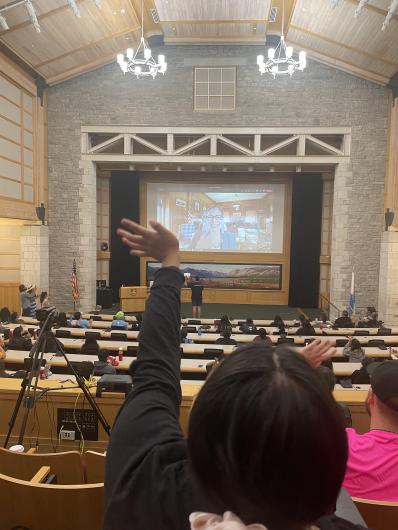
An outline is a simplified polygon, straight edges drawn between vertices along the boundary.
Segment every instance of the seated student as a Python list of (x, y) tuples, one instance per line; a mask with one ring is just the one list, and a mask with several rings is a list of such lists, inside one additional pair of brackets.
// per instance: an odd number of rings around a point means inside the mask
[(364, 357), (361, 362), (362, 365), (360, 369), (353, 372), (351, 376), (351, 380), (352, 384), (370, 384), (370, 378), (371, 374), (376, 367), (376, 364), (372, 358), (368, 357)]
[(24, 331), (22, 327), (18, 326), (13, 330), (12, 337), (8, 343), (8, 350), (30, 351), (32, 347), (32, 342), (28, 331)]
[(221, 334), (223, 332), (227, 330), (232, 329), (232, 325), (229, 319), (228, 315), (223, 315), (219, 321), (217, 327), (217, 332)]
[(361, 346), (359, 340), (351, 337), (349, 337), (348, 342), (343, 349), (343, 355), (348, 358), (348, 362), (361, 362), (365, 357), (365, 352)]
[(84, 343), (81, 348), (81, 353), (83, 354), (98, 355), (98, 354), (100, 350), (97, 340), (93, 337), (88, 336), (90, 337), (87, 337)]
[[(365, 328), (379, 328), (382, 324), (378, 319), (377, 313), (375, 311), (371, 313), (368, 312), (367, 316), (363, 319), (358, 322), (357, 327), (360, 328), (360, 327)], [(373, 308), (367, 308), (370, 309), (375, 309)]]
[(82, 313), (78, 311), (74, 313), (73, 318), (76, 322), (75, 323), (75, 327), (88, 329), (89, 328), (91, 327), (90, 323), (91, 322), (86, 319), (83, 319), (81, 314)]
[(93, 376), (100, 376), (106, 374), (117, 374), (116, 368), (107, 362), (107, 360), (110, 354), (109, 350), (101, 349), (98, 354), (98, 361), (94, 361), (94, 371)]
[(337, 328), (350, 328), (354, 327), (354, 324), (349, 316), (348, 311), (342, 311), (342, 316), (337, 318), (334, 323), (334, 327)]
[(57, 317), (56, 324), (55, 322), (54, 328), (69, 327), (70, 327), (70, 321), (67, 319), (66, 314), (65, 312), (60, 312)]
[(253, 334), (257, 333), (257, 329), (256, 326), (255, 326), (252, 318), (247, 318), (245, 323), (242, 324), (239, 329), (245, 334)]
[(271, 339), (267, 334), (266, 330), (264, 328), (260, 328), (258, 331), (259, 334), (253, 339), (253, 343), (257, 343), (265, 345), (272, 346), (273, 344)]
[(358, 527), (332, 515), (344, 475), (347, 455), (347, 440), (340, 411), (330, 393), (326, 391), (313, 367), (334, 354), (333, 341), (318, 339), (299, 352), (283, 347), (264, 355), (265, 348), (251, 343), (227, 357), (205, 382), (194, 402), (190, 415), (188, 439), (184, 437), (179, 422), (181, 399), (180, 368), (180, 293), (184, 279), (179, 269), (178, 242), (174, 235), (158, 223), (150, 222), (153, 231), (123, 219), (126, 230), (117, 230), (133, 255), (150, 256), (163, 264), (156, 273), (143, 320), (137, 360), (131, 368), (134, 385), (113, 426), (106, 459), (104, 530), (183, 530), (217, 528), (215, 523), (224, 517), (207, 513), (225, 514), (226, 519), (238, 518), (246, 524), (259, 523), (272, 530), (302, 530), (314, 523), (320, 530), (351, 530)]
[(345, 478), (343, 484), (351, 496), (374, 500), (398, 502), (398, 384), (398, 361), (385, 361), (377, 365), (371, 377), (371, 387), (367, 399), (367, 405), (370, 415), (370, 430), (363, 434), (359, 434), (353, 429), (347, 429), (349, 453)]
[(138, 313), (135, 315), (136, 321), (132, 323), (131, 328), (134, 331), (139, 331), (141, 326), (142, 320), (142, 314), (140, 313)]
[(127, 330), (128, 328), (128, 324), (125, 319), (125, 315), (123, 311), (119, 311), (114, 315), (111, 327), (112, 330)]
[(14, 323), (12, 324), (18, 323), (22, 320), (21, 319), (18, 314), (18, 313), (14, 311), (15, 312), (11, 312), (11, 318), (10, 323)]
[(273, 322), (269, 325), (272, 327), (274, 327), (278, 328), (280, 333), (285, 333), (285, 324), (281, 316), (279, 315), (275, 315)]
[(0, 323), (7, 324), (9, 324), (11, 321), (11, 315), (10, 311), (7, 307), (3, 307), (0, 311)]
[(308, 336), (312, 336), (316, 335), (316, 332), (310, 321), (311, 320), (305, 319), (302, 321), (302, 325), (298, 329), (296, 332), (296, 335)]
[[(336, 382), (336, 378), (333, 370), (326, 366), (320, 365), (317, 370), (327, 389), (333, 394)], [(352, 418), (350, 410), (347, 405), (342, 403), (337, 403), (341, 409), (346, 427), (352, 427)]]
[(188, 334), (186, 330), (187, 329), (182, 329), (181, 332), (181, 342), (182, 344), (186, 343), (188, 344), (193, 343), (193, 340), (189, 338), (188, 339)]
[(49, 307), (50, 305), (48, 294), (46, 291), (42, 291), (39, 298), (40, 303), (40, 307), (43, 308)]
[(231, 328), (225, 330), (221, 333), (222, 337), (218, 338), (215, 343), (216, 344), (229, 345), (237, 345), (237, 342), (233, 339), (231, 337)]

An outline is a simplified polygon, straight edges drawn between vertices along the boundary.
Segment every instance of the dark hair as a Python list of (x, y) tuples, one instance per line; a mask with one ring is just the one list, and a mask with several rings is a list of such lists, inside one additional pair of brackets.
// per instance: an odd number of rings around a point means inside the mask
[(253, 319), (251, 317), (247, 317), (249, 318), (246, 318), (246, 323), (249, 324), (253, 324)]
[(195, 279), (195, 281), (199, 282), (200, 280), (199, 276), (196, 276)]
[(16, 312), (12, 312), (10, 318), (11, 323), (16, 323), (18, 319), (18, 313)]
[(101, 349), (98, 353), (98, 357), (99, 361), (104, 362), (106, 362), (108, 357), (109, 357), (110, 353), (109, 351), (105, 349)]
[(308, 319), (304, 319), (302, 322), (302, 326), (303, 328), (307, 328), (312, 326), (311, 321)]
[(20, 284), (19, 287), (19, 292), (23, 292), (27, 289), (26, 288), (24, 284)]
[(361, 349), (361, 345), (359, 341), (359, 340), (354, 338), (351, 342), (350, 345), (351, 350)]
[(301, 323), (303, 324), (306, 319), (305, 315), (301, 314), (300, 314), (298, 318)]
[(40, 295), (40, 300), (39, 298), (41, 305), (46, 298), (47, 298), (48, 294), (46, 291), (42, 291)]
[(0, 322), (9, 323), (10, 321), (11, 315), (10, 311), (7, 307), (3, 307), (0, 311)]
[(284, 322), (282, 318), (279, 314), (278, 314), (274, 316), (274, 324), (277, 326), (281, 325), (280, 324), (284, 325)]
[(22, 335), (23, 330), (22, 326), (17, 326), (13, 331), (13, 338), (17, 337), (21, 337)]
[(347, 457), (347, 441), (342, 415), (330, 392), (326, 391), (317, 373), (301, 355), (285, 347), (280, 347), (275, 352), (270, 348), (255, 344), (240, 348), (228, 356), (202, 387), (193, 405), (189, 421), (188, 445), (190, 462), (196, 479), (217, 512), (231, 510), (247, 524), (257, 522), (275, 530), (290, 530), (305, 526), (332, 511), (344, 477)]
[(262, 338), (263, 338), (267, 337), (267, 333), (266, 329), (262, 328), (261, 327), (258, 331), (259, 336)]
[(85, 340), (85, 344), (91, 344), (89, 345), (96, 344), (98, 345), (97, 340), (95, 336), (88, 335)]
[(336, 378), (334, 373), (330, 368), (323, 365), (320, 365), (317, 370), (321, 379), (325, 385), (325, 388), (329, 390), (331, 392), (333, 392), (336, 382)]
[(326, 313), (323, 311), (321, 311), (319, 316), (321, 321), (324, 322), (326, 322), (328, 318)]
[(231, 328), (227, 328), (223, 330), (221, 334), (224, 338), (228, 339), (230, 338), (232, 333), (232, 329)]
[(342, 313), (343, 318), (344, 317), (348, 317), (349, 315), (348, 316), (348, 311), (344, 310)]
[(77, 311), (76, 311), (73, 316), (73, 319), (76, 320), (80, 320), (81, 318), (81, 312)]
[(185, 339), (187, 337), (187, 333), (188, 334), (186, 329), (181, 329), (181, 339)]
[(61, 327), (67, 327), (68, 325), (68, 321), (65, 312), (61, 312), (58, 314), (57, 321), (57, 325)]

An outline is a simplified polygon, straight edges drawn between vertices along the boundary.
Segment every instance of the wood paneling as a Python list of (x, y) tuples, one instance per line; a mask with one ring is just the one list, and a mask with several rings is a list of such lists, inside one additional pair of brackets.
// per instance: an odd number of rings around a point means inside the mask
[[(4, 282), (0, 281), (0, 308), (4, 307), (8, 307), (10, 311), (17, 311), (19, 315), (21, 308), (20, 310), (19, 290), (19, 282)], [(0, 272), (0, 278), (1, 276), (1, 270)]]
[(100, 250), (101, 243), (106, 242), (109, 246), (110, 238), (110, 182), (108, 178), (97, 177), (97, 280), (105, 280), (109, 285), (109, 263), (111, 255), (110, 251), (104, 252)]
[(385, 192), (385, 207), (395, 212), (395, 216), (393, 224), (394, 227), (398, 227), (398, 98), (396, 98), (394, 106), (392, 98), (390, 98), (389, 107), (389, 121), (388, 144), (388, 148), (386, 169)]

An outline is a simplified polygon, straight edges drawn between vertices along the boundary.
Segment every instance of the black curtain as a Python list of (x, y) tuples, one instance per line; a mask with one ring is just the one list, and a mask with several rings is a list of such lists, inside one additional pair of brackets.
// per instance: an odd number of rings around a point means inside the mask
[(321, 231), (322, 201), (323, 183), (321, 174), (296, 174), (293, 180), (292, 211), (291, 244), (290, 277), (289, 305), (295, 307), (318, 307), (319, 287), (319, 282)]
[(111, 174), (110, 188), (111, 190), (111, 214), (110, 218), (111, 222), (111, 239), (110, 237), (111, 246), (110, 275), (110, 286), (113, 290), (115, 299), (119, 301), (119, 289), (121, 285), (140, 285), (140, 263), (139, 258), (130, 256), (128, 249), (121, 241), (116, 232), (122, 218), (127, 217), (139, 223), (139, 174), (129, 171), (116, 171)]

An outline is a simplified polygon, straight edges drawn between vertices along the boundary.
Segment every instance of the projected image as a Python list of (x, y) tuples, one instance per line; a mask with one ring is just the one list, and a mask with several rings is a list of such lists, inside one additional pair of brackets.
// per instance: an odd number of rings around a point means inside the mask
[[(185, 274), (189, 274), (191, 278), (199, 277), (201, 284), (206, 288), (229, 289), (262, 290), (281, 290), (281, 285), (282, 265), (278, 264), (255, 265), (253, 264), (217, 264), (195, 263), (181, 263), (180, 270)], [(147, 286), (154, 280), (155, 273), (160, 267), (159, 262), (147, 262)]]
[(148, 218), (154, 218), (166, 226), (178, 237), (181, 251), (211, 251), (281, 253), (283, 248), (284, 184), (256, 185), (213, 185), (148, 183), (148, 202), (147, 206)]

